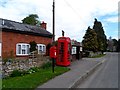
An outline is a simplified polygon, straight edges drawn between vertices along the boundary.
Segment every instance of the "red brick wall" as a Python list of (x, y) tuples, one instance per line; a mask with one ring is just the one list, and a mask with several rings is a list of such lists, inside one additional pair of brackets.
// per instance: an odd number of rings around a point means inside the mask
[(0, 29), (0, 42), (2, 42), (2, 31)]
[[(2, 41), (2, 30), (0, 28), (0, 44)], [(0, 55), (1, 53), (2, 54), (1, 50), (1, 46), (0, 48)], [(1, 59), (1, 55), (0, 56)]]
[(51, 43), (52, 39), (50, 38), (38, 36), (23, 34), (16, 33), (10, 32), (2, 32), (2, 56), (3, 58), (8, 57), (10, 56), (10, 52), (12, 54), (13, 52), (13, 54), (16, 58), (16, 44), (19, 43), (31, 43), (29, 42), (34, 41), (38, 44), (43, 44), (48, 45), (46, 44)]

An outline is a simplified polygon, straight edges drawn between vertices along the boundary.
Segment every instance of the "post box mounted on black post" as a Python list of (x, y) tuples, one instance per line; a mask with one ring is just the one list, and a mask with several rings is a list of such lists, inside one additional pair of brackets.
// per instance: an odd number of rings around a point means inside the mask
[(53, 45), (50, 49), (50, 56), (52, 60), (52, 70), (54, 74), (55, 61), (57, 55), (56, 54), (56, 47), (54, 46)]

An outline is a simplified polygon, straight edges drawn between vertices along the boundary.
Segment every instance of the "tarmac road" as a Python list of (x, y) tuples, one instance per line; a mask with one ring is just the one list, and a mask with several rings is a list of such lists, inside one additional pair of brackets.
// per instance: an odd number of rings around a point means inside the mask
[(106, 53), (107, 55), (105, 57), (105, 62), (92, 74), (87, 78), (79, 85), (75, 88), (118, 88), (118, 53)]

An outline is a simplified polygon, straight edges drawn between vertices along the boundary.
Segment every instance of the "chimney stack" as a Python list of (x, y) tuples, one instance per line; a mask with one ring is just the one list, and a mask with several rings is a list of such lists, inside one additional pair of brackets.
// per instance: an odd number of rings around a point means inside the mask
[(40, 27), (46, 30), (47, 28), (47, 22), (46, 24), (43, 20), (40, 26), (42, 26)]

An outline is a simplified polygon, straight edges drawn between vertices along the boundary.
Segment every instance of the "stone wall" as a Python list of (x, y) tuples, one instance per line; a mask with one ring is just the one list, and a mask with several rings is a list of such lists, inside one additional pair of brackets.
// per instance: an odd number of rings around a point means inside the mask
[(95, 52), (95, 53), (91, 51), (90, 53), (89, 51), (89, 57), (93, 57), (98, 55), (103, 53), (99, 52)]
[(4, 77), (9, 76), (12, 72), (12, 71), (16, 70), (25, 71), (23, 70), (28, 70), (33, 67), (39, 67), (45, 63), (49, 61), (49, 57), (45, 57), (43, 56), (39, 58), (33, 58), (26, 60), (14, 60), (10, 59), (6, 62), (4, 62), (6, 61), (2, 62), (2, 71), (1, 69), (2, 73), (2, 77)]

